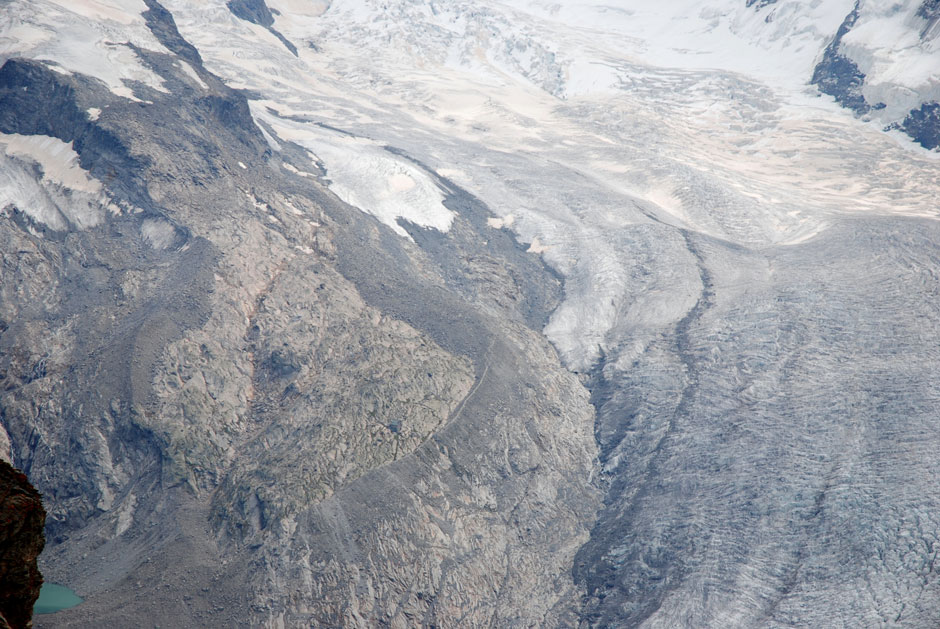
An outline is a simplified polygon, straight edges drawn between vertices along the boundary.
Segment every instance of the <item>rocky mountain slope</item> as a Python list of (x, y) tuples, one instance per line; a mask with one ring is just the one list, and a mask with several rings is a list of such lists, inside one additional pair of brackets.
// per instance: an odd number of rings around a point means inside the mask
[(1, 5), (0, 62), (0, 443), (46, 497), (48, 546), (43, 571), (85, 597), (83, 605), (43, 619), (42, 626), (778, 626), (840, 624), (932, 626), (940, 614), (933, 560), (940, 500), (935, 373), (938, 360), (937, 153), (930, 150), (937, 53), (932, 3), (823, 2), (613, 3), (234, 0), (11, 1)]
[(29, 60), (9, 59), (0, 71), (0, 123), (7, 147), (4, 172), (13, 182), (4, 211), (3, 416), (14, 459), (48, 495), (50, 547), (45, 561), (50, 574), (88, 594), (86, 603), (49, 621), (53, 624), (139, 623), (142, 619), (167, 625), (449, 623), (464, 621), (540, 622), (572, 614), (578, 594), (567, 570), (597, 506), (598, 493), (588, 482), (595, 452), (587, 394), (537, 332), (561, 291), (558, 279), (506, 234), (486, 227), (487, 208), (450, 182), (437, 181), (455, 215), (446, 242), (408, 222), (423, 250), (332, 196), (320, 179), (299, 175), (307, 160), (300, 150), (272, 153), (243, 98), (208, 72), (177, 32), (171, 16), (154, 3), (141, 17), (167, 50), (137, 51), (168, 91), (137, 85), (134, 100), (114, 95), (98, 82)]

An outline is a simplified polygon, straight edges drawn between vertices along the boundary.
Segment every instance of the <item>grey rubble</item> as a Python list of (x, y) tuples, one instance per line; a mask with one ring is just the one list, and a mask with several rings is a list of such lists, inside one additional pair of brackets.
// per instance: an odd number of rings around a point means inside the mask
[[(462, 213), (446, 238), (408, 226), (427, 253), (281, 165), (301, 152), (271, 154), (239, 95), (199, 66), (198, 54), (180, 39), (169, 15), (151, 2), (151, 28), (169, 48), (195, 65), (206, 89), (177, 69), (171, 56), (139, 52), (172, 90), (170, 96), (135, 85), (143, 104), (115, 98), (93, 81), (56, 74), (41, 63), (12, 59), (0, 71), (0, 132), (50, 135), (74, 144), (83, 167), (102, 181), (121, 211), (96, 228), (54, 231), (32, 222), (20, 208), (6, 207), (0, 224), (2, 417), (16, 463), (28, 472), (48, 501), (50, 544), (42, 563), (51, 581), (66, 581), (87, 599), (83, 606), (43, 619), (42, 626), (348, 625), (571, 624), (580, 597), (569, 568), (599, 505), (599, 492), (588, 482), (596, 455), (588, 394), (533, 326), (544, 321), (560, 295), (560, 281), (504, 232), (482, 236), (487, 209), (448, 182), (449, 204)], [(103, 110), (97, 121), (84, 115), (89, 106)]]

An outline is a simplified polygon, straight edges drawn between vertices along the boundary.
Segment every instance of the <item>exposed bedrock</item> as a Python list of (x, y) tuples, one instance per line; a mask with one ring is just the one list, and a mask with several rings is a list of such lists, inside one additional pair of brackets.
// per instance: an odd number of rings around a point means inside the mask
[(43, 529), (45, 521), (45, 514), (39, 494), (24, 475), (4, 461), (0, 459), (0, 627), (12, 629), (25, 629), (32, 626), (33, 606), (38, 597), (43, 580), (37, 565), (37, 559), (45, 544)]

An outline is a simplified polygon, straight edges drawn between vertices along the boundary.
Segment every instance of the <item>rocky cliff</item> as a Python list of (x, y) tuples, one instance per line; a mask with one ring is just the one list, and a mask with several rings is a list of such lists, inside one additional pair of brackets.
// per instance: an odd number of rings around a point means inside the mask
[(12, 629), (24, 629), (32, 626), (33, 606), (38, 597), (43, 580), (37, 565), (37, 559), (45, 544), (43, 529), (45, 521), (45, 514), (39, 494), (24, 475), (0, 459), (0, 627)]

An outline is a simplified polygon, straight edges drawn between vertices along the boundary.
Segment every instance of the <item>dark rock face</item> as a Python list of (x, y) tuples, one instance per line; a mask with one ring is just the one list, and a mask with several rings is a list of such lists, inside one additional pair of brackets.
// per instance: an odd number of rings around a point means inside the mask
[(855, 24), (859, 15), (859, 3), (856, 2), (854, 9), (848, 14), (838, 30), (834, 38), (825, 51), (822, 61), (816, 66), (811, 82), (819, 87), (821, 92), (834, 96), (839, 103), (860, 115), (869, 112), (871, 107), (866, 101), (861, 91), (865, 78), (854, 61), (840, 53), (841, 40)]
[(281, 41), (285, 46), (289, 50), (296, 56), (297, 50), (293, 43), (288, 40), (279, 32), (273, 28), (274, 18), (270, 10), (266, 5), (264, 0), (230, 0), (226, 5), (235, 16), (241, 19), (264, 27)]
[[(66, 485), (54, 489), (43, 485), (77, 452), (84, 452), (98, 438), (82, 428), (81, 410), (106, 418), (108, 437), (104, 440), (111, 464), (141, 470), (152, 464), (162, 438), (148, 430), (131, 408), (147, 401), (148, 379), (164, 345), (207, 318), (206, 297), (212, 289), (211, 263), (217, 253), (206, 239), (192, 237), (189, 229), (151, 195), (154, 169), (195, 186), (218, 175), (220, 150), (200, 138), (208, 126), (223, 138), (229, 153), (249, 162), (267, 148), (251, 121), (244, 98), (215, 81), (208, 90), (196, 90), (171, 73), (166, 80), (176, 87), (177, 106), (171, 115), (156, 106), (112, 101), (110, 115), (91, 122), (84, 112), (89, 99), (109, 104), (110, 94), (93, 82), (54, 73), (40, 63), (11, 58), (0, 70), (0, 132), (49, 135), (72, 143), (82, 167), (106, 185), (115, 204), (133, 210), (113, 218), (105, 229), (59, 233), (56, 238), (32, 239), (25, 229), (3, 230), (4, 251), (31, 251), (37, 256), (32, 263), (62, 278), (60, 309), (18, 310), (17, 321), (0, 339), (5, 387), (0, 406), (19, 442), (25, 445), (38, 439), (37, 428), (56, 426), (57, 438), (43, 441), (44, 446), (19, 450), (16, 458), (47, 495), (52, 539), (66, 538), (69, 530), (82, 526), (110, 501), (111, 489), (95, 480), (103, 471), (87, 459), (71, 467)], [(42, 378), (35, 378), (37, 359), (28, 348), (26, 328), (41, 320), (48, 330), (81, 312), (90, 328), (69, 350), (71, 366), (43, 362)], [(62, 393), (61, 406), (27, 420), (20, 412), (31, 396), (55, 395), (53, 389)], [(166, 247), (148, 247), (142, 231), (148, 223), (161, 225), (171, 233)], [(157, 140), (163, 151), (179, 156), (155, 165), (153, 157), (162, 153), (133, 145), (143, 136)], [(45, 275), (18, 277), (15, 271), (3, 279), (11, 291)], [(109, 308), (119, 322), (115, 326), (98, 317)], [(140, 272), (148, 278), (133, 288), (125, 282)], [(153, 57), (153, 66), (167, 73), (166, 60)], [(89, 495), (86, 488), (97, 485)]]
[(918, 10), (917, 14), (926, 20), (933, 21), (940, 19), (940, 0), (925, 0)]
[(173, 16), (156, 0), (144, 0), (148, 8), (142, 14), (154, 36), (165, 46), (179, 56), (189, 62), (196, 68), (202, 71), (202, 76), (209, 76), (202, 67), (202, 60), (197, 50), (180, 35)]
[(746, 0), (746, 7), (750, 7), (754, 6), (755, 10), (759, 10), (767, 6), (775, 4), (778, 0)]
[(37, 565), (37, 558), (45, 544), (44, 531), (45, 513), (39, 494), (24, 475), (0, 459), (0, 627), (19, 629), (31, 627), (33, 608), (43, 581)]
[[(832, 96), (843, 106), (853, 111), (859, 116), (886, 108), (885, 103), (869, 103), (863, 93), (866, 77), (854, 60), (844, 54), (841, 49), (842, 38), (852, 29), (859, 17), (860, 5), (857, 1), (852, 11), (847, 15), (814, 71), (811, 82), (817, 86), (821, 92)], [(937, 148), (940, 135), (940, 124), (937, 119), (936, 103), (926, 101), (918, 108), (911, 111), (903, 121), (891, 120), (886, 128), (901, 130), (928, 150)], [(925, 20), (919, 32), (921, 41), (927, 43), (937, 35), (937, 25), (940, 20), (940, 2), (936, 0), (926, 0), (917, 10), (916, 16)]]
[(911, 111), (907, 118), (901, 123), (900, 127), (917, 142), (928, 149), (936, 149), (940, 144), (940, 103), (932, 102), (923, 104), (919, 109)]
[(229, 0), (226, 6), (238, 18), (263, 26), (267, 28), (272, 26), (274, 22), (273, 16), (263, 0)]

